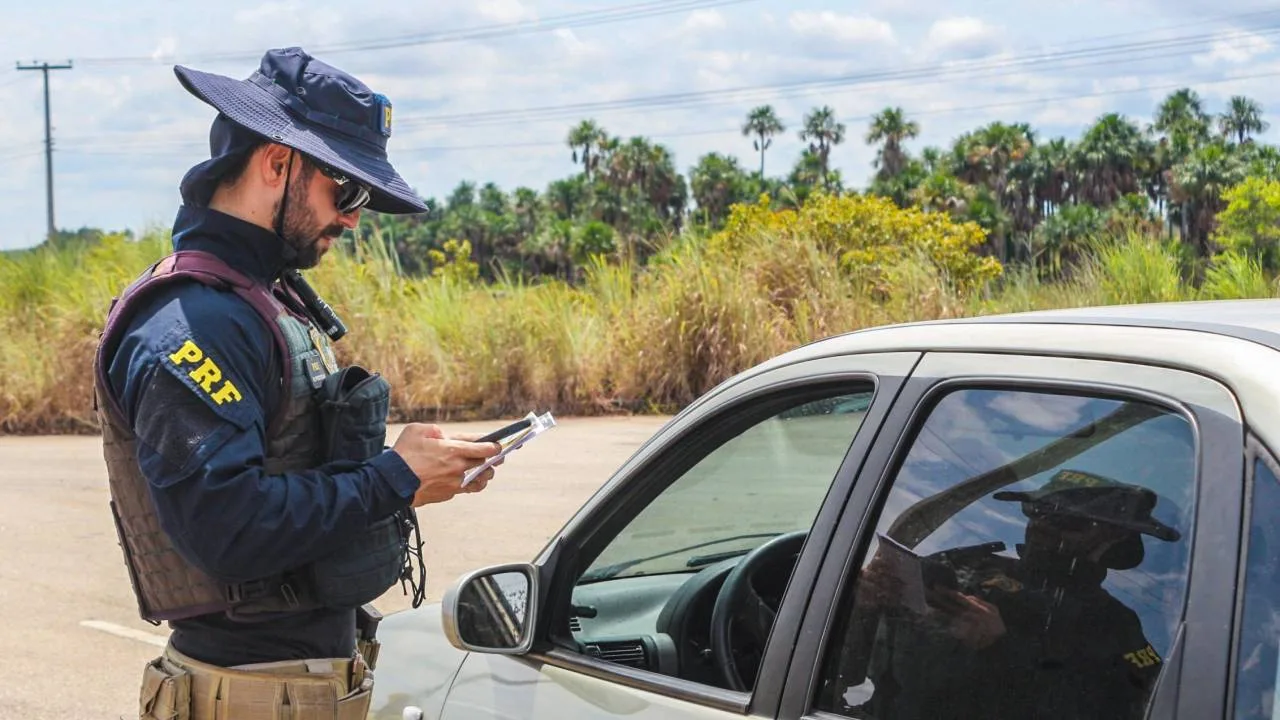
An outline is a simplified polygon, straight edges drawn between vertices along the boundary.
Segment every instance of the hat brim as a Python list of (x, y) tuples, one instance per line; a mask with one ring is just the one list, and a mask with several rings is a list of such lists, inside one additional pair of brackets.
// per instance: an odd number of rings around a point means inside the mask
[[(1124, 528), (1152, 536), (1167, 542), (1178, 541), (1181, 537), (1181, 532), (1153, 518), (1143, 521), (1121, 521), (1110, 518), (1104, 518), (1084, 513), (1067, 511), (1071, 514), (1089, 518), (1112, 525)], [(1033, 503), (1048, 503), (1045, 498), (1053, 493), (1042, 494), (1035, 492), (1005, 491), (993, 493), (992, 498), (997, 500)]]
[(238, 124), (263, 136), (266, 140), (291, 147), (365, 184), (370, 187), (370, 201), (367, 208), (376, 212), (392, 214), (407, 214), (427, 212), (428, 208), (388, 161), (384, 154), (338, 135), (318, 132), (295, 121), (292, 115), (267, 91), (250, 82), (175, 65), (175, 73), (185, 89)]

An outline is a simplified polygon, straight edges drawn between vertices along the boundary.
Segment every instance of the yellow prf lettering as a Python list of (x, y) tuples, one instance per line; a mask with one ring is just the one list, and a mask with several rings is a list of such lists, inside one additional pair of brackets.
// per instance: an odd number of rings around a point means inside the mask
[(181, 365), (185, 362), (195, 363), (203, 359), (204, 355), (198, 346), (191, 340), (187, 340), (178, 350), (168, 357), (176, 365)]
[(229, 379), (215, 393), (213, 385), (223, 379), (223, 373), (212, 358), (205, 357), (205, 353), (191, 340), (187, 339), (178, 350), (168, 356), (175, 365), (201, 363), (187, 375), (193, 380), (219, 405), (242, 400), (242, 394)]
[(212, 394), (211, 397), (217, 404), (221, 405), (229, 401), (238, 401), (243, 398), (237, 388), (228, 380), (218, 392)]
[(1135, 652), (1126, 653), (1123, 655), (1124, 659), (1139, 668), (1144, 668), (1159, 664), (1162, 662), (1158, 653), (1149, 645)]
[(213, 390), (212, 385), (221, 379), (221, 371), (211, 359), (205, 358), (203, 364), (189, 374), (192, 379), (199, 383), (204, 390), (211, 393)]

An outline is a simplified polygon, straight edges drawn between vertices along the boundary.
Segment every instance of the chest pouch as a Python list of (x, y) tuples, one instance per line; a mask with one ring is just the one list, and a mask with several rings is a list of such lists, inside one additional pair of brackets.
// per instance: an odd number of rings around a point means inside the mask
[(390, 385), (380, 374), (372, 374), (358, 366), (349, 366), (326, 377), (319, 390), (322, 430), (324, 439), (325, 461), (345, 461), (362, 462), (382, 452), (386, 441), (386, 422), (389, 410)]
[[(307, 569), (317, 602), (326, 606), (344, 608), (359, 606), (377, 599), (412, 569), (408, 561), (410, 533), (416, 528), (416, 516), (410, 508), (374, 522), (365, 531), (331, 554), (316, 561)], [(326, 461), (359, 463), (384, 451), (390, 387), (385, 379), (358, 366), (350, 366), (328, 376), (318, 390)]]

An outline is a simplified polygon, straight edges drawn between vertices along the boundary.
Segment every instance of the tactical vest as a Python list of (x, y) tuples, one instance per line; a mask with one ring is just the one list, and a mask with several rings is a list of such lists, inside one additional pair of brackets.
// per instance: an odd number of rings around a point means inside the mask
[[(176, 251), (149, 268), (112, 302), (95, 361), (95, 403), (102, 431), (113, 517), (141, 617), (153, 623), (218, 612), (248, 618), (334, 606), (356, 607), (373, 599), (389, 588), (405, 569), (408, 537), (404, 512), (375, 524), (347, 552), (351, 555), (325, 566), (322, 577), (311, 567), (245, 583), (221, 582), (187, 562), (176, 550), (161, 527), (135, 454), (137, 439), (110, 389), (106, 370), (122, 333), (138, 307), (159, 288), (193, 280), (237, 295), (255, 309), (271, 329), (278, 357), (284, 359), (278, 407), (268, 423), (265, 468), (271, 474), (314, 468), (332, 457), (326, 446), (322, 388), (329, 389), (347, 377), (339, 372), (331, 344), (305, 314), (292, 309), (277, 295), (290, 292), (278, 285), (273, 289), (230, 268), (216, 256), (198, 251)], [(381, 450), (385, 426), (385, 391), (378, 437), (376, 450)], [(316, 586), (333, 588), (340, 598), (326, 597)], [(365, 583), (353, 588), (352, 580)]]

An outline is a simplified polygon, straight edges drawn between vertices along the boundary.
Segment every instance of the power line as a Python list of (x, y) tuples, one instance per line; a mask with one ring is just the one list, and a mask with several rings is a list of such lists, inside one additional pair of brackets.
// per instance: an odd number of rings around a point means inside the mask
[[(507, 37), (594, 26), (663, 16), (681, 12), (743, 4), (757, 0), (656, 0), (647, 2), (611, 8), (576, 12), (546, 18), (499, 24), (475, 26), (446, 31), (405, 35), (315, 47), (307, 51), (314, 55), (328, 55)], [(108, 56), (80, 58), (80, 63), (87, 65), (117, 65), (169, 63), (174, 61), (174, 56)], [(183, 62), (253, 61), (261, 58), (261, 51), (196, 54), (186, 57)]]
[[(1107, 45), (1060, 53), (1036, 54), (992, 61), (979, 61), (958, 64), (944, 63), (893, 70), (878, 70), (815, 80), (811, 79), (704, 91), (694, 91), (600, 101), (403, 118), (401, 126), (464, 124), (498, 124), (502, 121), (527, 122), (538, 119), (559, 119), (621, 109), (659, 109), (684, 108), (720, 102), (746, 101), (763, 97), (780, 97), (817, 90), (914, 79), (937, 80), (978, 71), (1020, 70), (1053, 64), (1064, 60), (1095, 59), (1095, 64), (1113, 64), (1124, 59), (1124, 54), (1175, 48), (1182, 50), (1230, 38), (1231, 33), (1187, 36), (1172, 39)], [(1280, 25), (1247, 32), (1251, 37), (1280, 33)], [(1171, 54), (1138, 55), (1128, 61), (1166, 58)]]
[[(912, 110), (904, 110), (904, 114), (911, 117), (960, 114), (1028, 105), (1036, 105), (1085, 99), (1147, 93), (1191, 87), (1203, 87), (1242, 81), (1280, 77), (1280, 70), (1211, 80), (1150, 85), (1134, 88), (1058, 95), (947, 108)], [(427, 145), (396, 148), (392, 152), (398, 155), (423, 152), (472, 152), (480, 150), (507, 150), (537, 148), (566, 147), (564, 141), (540, 141), (451, 145)], [(64, 152), (82, 155), (158, 157), (178, 157), (174, 152), (148, 152), (144, 149), (135, 152), (125, 149), (64, 149)], [(741, 132), (740, 126), (652, 133), (647, 136), (655, 138), (669, 138), (737, 134)], [(842, 123), (871, 121), (875, 114), (839, 118)]]
[[(933, 84), (964, 77), (999, 79), (1031, 66), (1041, 69), (1072, 70), (1101, 65), (1110, 67), (1182, 56), (1192, 47), (1220, 41), (1235, 36), (1229, 33), (1195, 35), (1162, 40), (1099, 46), (1067, 53), (1031, 55), (953, 65), (945, 64), (876, 71), (841, 77), (799, 80), (781, 84), (622, 99), (605, 103), (559, 105), (533, 109), (486, 113), (465, 113), (428, 117), (407, 117), (400, 124), (411, 126), (448, 125), (487, 126), (557, 122), (587, 114), (627, 114), (639, 111), (688, 108), (733, 102), (759, 101), (819, 92), (859, 90)], [(175, 139), (154, 141), (137, 138), (137, 133), (129, 133), (123, 141), (104, 135), (72, 136), (65, 139), (73, 143), (110, 139), (115, 148), (197, 147), (202, 141)], [(1265, 33), (1280, 33), (1280, 27), (1265, 29)]]
[(47, 215), (47, 241), (52, 245), (56, 236), (56, 228), (54, 214), (53, 168), (52, 162), (53, 144), (51, 126), (51, 115), (49, 85), (49, 71), (71, 69), (72, 65), (69, 60), (66, 64), (58, 65), (52, 65), (46, 62), (24, 66), (18, 62), (16, 69), (20, 71), (41, 71), (43, 75), (45, 132)]
[(0, 155), (0, 161), (9, 161), (42, 155), (43, 150), (35, 150), (33, 151), (28, 151), (5, 155)]

